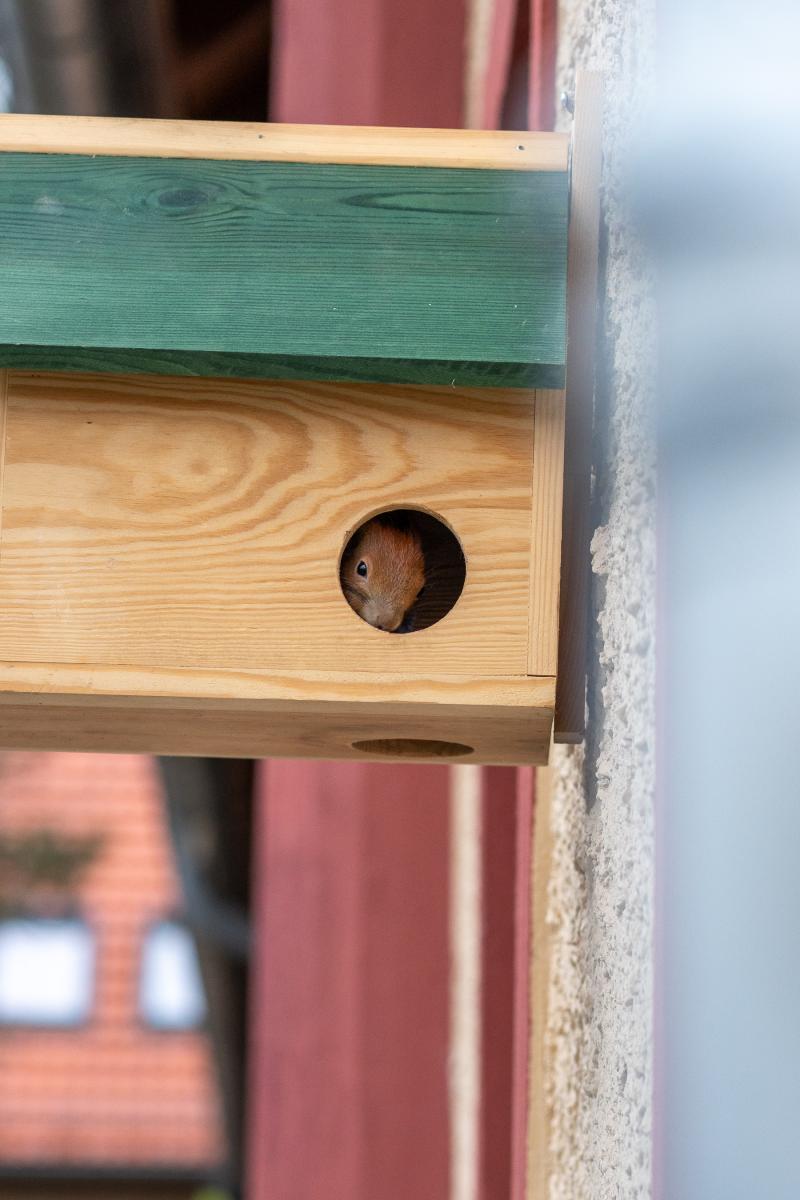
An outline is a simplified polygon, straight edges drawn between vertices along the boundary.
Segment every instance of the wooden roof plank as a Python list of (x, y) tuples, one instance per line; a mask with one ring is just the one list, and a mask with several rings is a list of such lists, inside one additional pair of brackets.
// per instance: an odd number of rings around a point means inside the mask
[(0, 173), (0, 251), (5, 268), (0, 311), (0, 365), (32, 368), (144, 371), (207, 375), (368, 379), (470, 385), (558, 387), (564, 381), (568, 180), (562, 172), (102, 156), (5, 152)]

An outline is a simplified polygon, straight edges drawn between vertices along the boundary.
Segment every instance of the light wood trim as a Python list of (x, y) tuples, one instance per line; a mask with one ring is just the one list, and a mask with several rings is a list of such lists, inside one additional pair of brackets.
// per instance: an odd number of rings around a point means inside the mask
[(567, 281), (567, 346), (564, 503), (558, 666), (558, 686), (555, 727), (556, 742), (579, 742), (584, 736), (586, 664), (589, 608), (590, 482), (594, 384), (598, 304), (598, 266), (603, 103), (604, 93), (602, 74), (581, 71), (577, 74), (573, 139)]
[(547, 1041), (548, 998), (550, 982), (551, 934), (547, 921), (548, 888), (552, 870), (553, 848), (551, 817), (553, 769), (548, 767), (536, 768), (531, 911), (532, 930), (530, 971), (531, 989), (529, 1069), (527, 1200), (549, 1200), (550, 1153), (549, 1149), (551, 1116), (548, 1094), (550, 1063)]
[(540, 133), (273, 124), (8, 114), (0, 116), (0, 151), (38, 153), (214, 159), (495, 169), (560, 172), (567, 170), (568, 136), (560, 134)]
[(444, 675), (421, 679), (415, 676), (317, 672), (277, 673), (205, 669), (166, 670), (105, 667), (101, 665), (1, 662), (0, 667), (0, 708), (5, 701), (23, 702), (27, 695), (33, 704), (47, 696), (48, 703), (81, 704), (88, 695), (99, 703), (177, 707), (196, 704), (197, 700), (245, 705), (253, 702), (263, 709), (272, 705), (295, 706), (300, 713), (309, 701), (347, 705), (380, 702), (386, 705), (436, 704), (511, 709), (552, 707), (555, 694), (555, 679), (516, 676), (474, 679), (468, 676)]
[(555, 675), (558, 655), (558, 616), (561, 554), (565, 400), (563, 391), (537, 390), (535, 402), (532, 502), (529, 651), (529, 675)]

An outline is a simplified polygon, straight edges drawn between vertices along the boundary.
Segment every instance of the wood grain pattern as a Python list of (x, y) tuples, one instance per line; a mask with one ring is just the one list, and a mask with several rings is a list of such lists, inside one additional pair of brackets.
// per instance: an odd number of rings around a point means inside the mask
[(125, 705), (129, 710), (150, 708), (188, 711), (200, 701), (218, 710), (247, 709), (265, 714), (280, 710), (300, 716), (308, 703), (357, 709), (362, 703), (379, 700), (386, 712), (398, 716), (415, 705), (421, 708), (518, 711), (553, 708), (554, 679), (518, 676), (474, 678), (431, 671), (421, 676), (387, 673), (377, 677), (367, 672), (286, 672), (203, 668), (185, 669), (110, 667), (100, 664), (59, 664), (9, 660), (0, 662), (0, 703), (46, 703), (80, 708), (86, 701), (99, 706)]
[[(371, 672), (386, 674), (497, 676), (526, 674), (530, 566), (532, 397), (523, 392), (310, 384), (299, 385), (113, 376), (39, 376), (10, 373), (3, 528), (0, 546), (0, 657), (50, 663), (93, 663), (124, 667), (264, 669), (277, 672)], [(457, 605), (440, 623), (404, 637), (382, 633), (358, 619), (341, 594), (337, 561), (351, 530), (380, 509), (411, 506), (435, 512), (456, 532), (467, 559), (467, 582)]]
[[(376, 760), (353, 747), (354, 742), (377, 738), (455, 741), (474, 748), (462, 761), (508, 764), (545, 762), (549, 748), (555, 680), (530, 680), (527, 706), (463, 705), (458, 697), (449, 704), (381, 702), (381, 683), (361, 684), (360, 701), (327, 701), (310, 698), (293, 702), (270, 700), (251, 701), (169, 697), (80, 694), (75, 695), (0, 691), (0, 748), (39, 750), (75, 750), (123, 753), (190, 754), (223, 757), (284, 757)], [(415, 761), (442, 761), (421, 755)], [(51, 683), (59, 677), (50, 672)]]
[(561, 556), (564, 455), (564, 422), (565, 404), (563, 391), (540, 391), (536, 392), (532, 501), (530, 623), (528, 672), (532, 675), (555, 675), (558, 655), (558, 622)]
[(135, 157), (193, 158), (267, 162), (296, 162), (441, 167), (566, 172), (569, 138), (564, 134), (371, 127), (367, 126), (275, 124), (2, 114), (0, 118), (0, 151)]
[(598, 302), (598, 266), (604, 82), (600, 74), (580, 71), (577, 76), (576, 87), (569, 237), (568, 290), (569, 365), (567, 370), (565, 426), (565, 464), (558, 667), (558, 688), (555, 737), (560, 742), (578, 742), (584, 737), (586, 669), (589, 609), (590, 545), (590, 481)]
[[(431, 761), (424, 744), (438, 741), (471, 746), (467, 761), (504, 764), (545, 762), (551, 737), (555, 684), (552, 674), (530, 673), (529, 616), (535, 606), (541, 646), (555, 642), (558, 486), (563, 449), (560, 394), (501, 390), (67, 375), (9, 372), (6, 391), (0, 553), (0, 747), (233, 755), (364, 758), (376, 738)], [(384, 634), (358, 619), (340, 593), (338, 559), (351, 530), (378, 510), (412, 506), (438, 514), (458, 535), (468, 564), (463, 595), (442, 622), (409, 635)]]
[[(4, 265), (0, 329), (0, 365), (42, 366), (42, 350), (50, 347), (65, 368), (96, 368), (117, 366), (116, 353), (135, 350), (140, 370), (166, 370), (174, 357), (181, 373), (227, 375), (274, 376), (280, 364), (293, 364), (295, 373), (313, 376), (327, 358), (355, 364), (358, 377), (393, 378), (393, 362), (414, 360), (423, 379), (427, 361), (442, 382), (458, 381), (458, 365), (489, 364), (496, 375), (509, 362), (515, 384), (524, 368), (528, 376), (564, 374), (567, 183), (564, 174), (330, 165), (5, 154), (0, 175), (0, 244)], [(453, 376), (441, 378), (452, 362)]]

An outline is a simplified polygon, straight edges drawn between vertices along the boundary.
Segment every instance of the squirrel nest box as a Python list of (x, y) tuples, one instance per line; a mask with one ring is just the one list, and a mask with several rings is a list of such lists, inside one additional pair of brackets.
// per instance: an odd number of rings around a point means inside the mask
[[(558, 680), (569, 198), (568, 138), (564, 135), (385, 130), (6, 116), (0, 118), (0, 236), (3, 264), (0, 335), (0, 747), (244, 756), (386, 757), (501, 763), (544, 763), (551, 742)], [(393, 633), (362, 620), (343, 579), (366, 526), (381, 535), (370, 546), (370, 564), (408, 535), (419, 550), (403, 622)]]

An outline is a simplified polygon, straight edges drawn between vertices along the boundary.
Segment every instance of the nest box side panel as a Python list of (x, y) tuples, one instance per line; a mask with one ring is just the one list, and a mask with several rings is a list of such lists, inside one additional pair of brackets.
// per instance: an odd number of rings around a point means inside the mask
[(561, 584), (563, 500), (565, 456), (565, 394), (561, 391), (540, 390), (536, 394), (532, 497), (530, 604), (530, 633), (528, 673), (533, 676), (556, 676), (558, 671), (559, 631), (559, 604)]
[(568, 184), (566, 171), (207, 159), (4, 152), (0, 177), (0, 249), (4, 265), (0, 328), (0, 365), (44, 369), (282, 378), (361, 379), (494, 386), (561, 386), (564, 377)]

